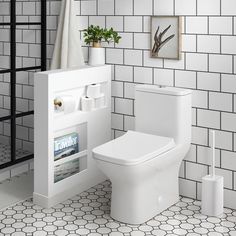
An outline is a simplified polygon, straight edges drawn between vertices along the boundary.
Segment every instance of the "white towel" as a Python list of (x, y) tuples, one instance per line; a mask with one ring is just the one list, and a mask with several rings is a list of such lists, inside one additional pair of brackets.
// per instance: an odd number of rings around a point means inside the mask
[(75, 10), (76, 8), (73, 0), (62, 0), (61, 5), (61, 9), (58, 27), (56, 40), (54, 48), (53, 56), (51, 65), (51, 69), (63, 69), (82, 66), (84, 65), (84, 60), (81, 45), (80, 37), (80, 33), (78, 28), (79, 24), (77, 23), (77, 19)]

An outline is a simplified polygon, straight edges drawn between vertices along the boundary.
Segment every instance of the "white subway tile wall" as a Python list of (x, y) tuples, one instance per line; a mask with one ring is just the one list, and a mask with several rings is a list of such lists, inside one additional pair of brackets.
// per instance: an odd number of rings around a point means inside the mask
[[(201, 177), (210, 172), (210, 159), (211, 151), (210, 147), (211, 139), (209, 130), (214, 129), (216, 133), (216, 159), (217, 173), (225, 176), (225, 187), (227, 191), (226, 206), (234, 207), (233, 198), (236, 194), (236, 133), (236, 78), (235, 74), (236, 70), (236, 4), (234, 0), (150, 0), (146, 1), (140, 0), (111, 0), (106, 5), (106, 0), (80, 0), (81, 10), (78, 15), (83, 13), (90, 25), (93, 17), (89, 12), (96, 12), (97, 22), (105, 22), (106, 27), (114, 27), (123, 37), (121, 43), (112, 50), (110, 46), (106, 46), (107, 63), (112, 64), (114, 68), (114, 81), (112, 85), (112, 93), (114, 104), (112, 119), (114, 137), (118, 137), (129, 129), (134, 129), (134, 88), (135, 84), (143, 83), (181, 87), (193, 90), (192, 148), (181, 166), (180, 179), (180, 186), (181, 194), (189, 197), (200, 198)], [(182, 57), (180, 61), (150, 58), (150, 15), (181, 15), (183, 20), (182, 39)], [(86, 13), (82, 7), (87, 4), (94, 6)], [(104, 9), (99, 8), (104, 5)]]
[[(118, 137), (129, 129), (134, 129), (134, 88), (135, 84), (143, 83), (181, 87), (193, 90), (192, 148), (181, 166), (180, 183), (180, 191), (182, 195), (195, 198), (200, 198), (201, 177), (210, 172), (209, 159), (211, 154), (210, 147), (211, 139), (209, 130), (214, 129), (216, 133), (216, 160), (217, 172), (225, 177), (226, 206), (235, 207), (234, 197), (236, 196), (236, 74), (236, 0), (76, 0), (76, 6), (78, 10), (78, 30), (82, 30), (90, 24), (95, 24), (104, 27), (113, 27), (123, 36), (120, 45), (106, 45), (106, 63), (113, 65), (114, 73), (114, 80), (112, 84), (112, 127), (113, 137)], [(152, 15), (181, 15), (183, 20), (182, 35), (182, 56), (180, 61), (150, 58), (150, 20)], [(48, 2), (48, 66), (52, 54), (58, 20), (60, 1), (52, 0)], [(25, 60), (19, 60), (19, 64), (28, 64), (27, 58), (37, 54), (40, 37), (39, 31), (33, 36), (28, 28), (18, 34), (24, 41), (18, 43), (28, 44), (27, 49), (19, 48), (20, 58), (24, 56)], [(19, 88), (19, 99), (31, 97), (33, 92), (28, 86), (33, 86), (25, 76), (19, 77), (21, 89)], [(28, 18), (32, 17), (34, 12), (38, 16), (37, 3), (31, 11), (33, 1), (25, 1), (19, 2), (19, 11), (22, 16), (30, 11)], [(7, 55), (2, 53), (5, 44), (4, 51), (7, 52), (9, 37), (5, 34), (0, 34), (0, 62), (4, 61), (7, 66)], [(9, 85), (6, 78), (0, 80), (1, 85), (5, 86), (5, 89), (1, 86), (0, 106), (7, 97)], [(30, 105), (19, 100), (19, 109), (24, 110)], [(23, 11), (22, 3), (32, 2)], [(85, 58), (88, 54), (87, 46), (84, 46)], [(0, 12), (2, 18), (7, 17), (5, 12)]]

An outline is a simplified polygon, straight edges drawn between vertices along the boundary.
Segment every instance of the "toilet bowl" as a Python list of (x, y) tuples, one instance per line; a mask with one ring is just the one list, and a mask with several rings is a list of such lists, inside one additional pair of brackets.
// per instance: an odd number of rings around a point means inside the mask
[[(145, 222), (172, 205), (176, 203), (179, 199), (179, 190), (178, 177), (180, 165), (190, 147), (191, 127), (191, 91), (172, 88), (162, 88), (155, 86), (138, 86), (136, 89), (135, 101), (136, 107), (136, 131), (129, 131), (122, 136), (116, 139), (97, 147), (93, 151), (93, 157), (101, 171), (109, 178), (112, 183), (111, 210), (111, 217), (121, 222), (132, 224), (140, 224)], [(153, 107), (149, 105), (151, 101), (155, 103)]]

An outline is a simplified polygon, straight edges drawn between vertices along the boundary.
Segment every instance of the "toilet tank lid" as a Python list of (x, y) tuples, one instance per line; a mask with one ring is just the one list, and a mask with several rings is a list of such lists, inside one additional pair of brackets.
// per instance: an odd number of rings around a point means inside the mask
[(192, 93), (192, 91), (187, 89), (178, 88), (174, 87), (161, 86), (155, 85), (136, 85), (135, 88), (136, 91), (146, 92), (153, 93), (169, 95), (174, 96), (185, 96)]

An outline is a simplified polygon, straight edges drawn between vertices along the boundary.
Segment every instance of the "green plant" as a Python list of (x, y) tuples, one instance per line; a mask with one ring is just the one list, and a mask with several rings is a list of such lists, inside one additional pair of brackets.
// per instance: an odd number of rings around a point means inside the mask
[(113, 28), (107, 29), (101, 28), (98, 26), (91, 25), (91, 26), (84, 30), (84, 40), (87, 45), (93, 43), (93, 46), (97, 45), (99, 48), (102, 41), (103, 41), (109, 44), (110, 42), (119, 43), (119, 42), (121, 38), (116, 31), (113, 30)]

